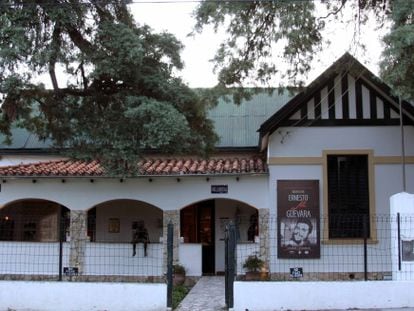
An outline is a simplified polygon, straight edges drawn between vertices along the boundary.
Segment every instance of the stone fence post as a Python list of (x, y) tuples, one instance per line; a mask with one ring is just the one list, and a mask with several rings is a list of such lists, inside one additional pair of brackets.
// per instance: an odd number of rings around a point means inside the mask
[(259, 236), (260, 240), (259, 244), (260, 252), (260, 256), (265, 262), (265, 268), (269, 268), (270, 259), (269, 256), (269, 209), (265, 208), (260, 208), (262, 209), (258, 209), (259, 227)]
[(85, 259), (85, 253), (86, 243), (88, 239), (87, 232), (87, 211), (82, 211), (72, 210), (70, 213), (70, 256), (69, 262), (71, 267), (78, 267), (79, 276), (83, 274)]
[(163, 269), (166, 273), (167, 265), (167, 236), (168, 224), (170, 220), (174, 227), (173, 234), (173, 265), (179, 261), (179, 257), (178, 250), (180, 238), (180, 210), (171, 210), (169, 211), (164, 211), (163, 214)]

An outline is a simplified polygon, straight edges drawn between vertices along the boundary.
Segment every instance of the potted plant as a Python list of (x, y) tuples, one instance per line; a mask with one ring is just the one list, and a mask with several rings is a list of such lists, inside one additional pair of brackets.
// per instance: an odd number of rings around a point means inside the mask
[(265, 266), (265, 262), (255, 254), (247, 257), (243, 265), (243, 267), (246, 271), (245, 278), (246, 281), (255, 280), (266, 280), (268, 276), (268, 272), (264, 270)]
[(184, 284), (185, 280), (186, 272), (185, 267), (178, 263), (173, 265), (173, 285), (180, 285)]

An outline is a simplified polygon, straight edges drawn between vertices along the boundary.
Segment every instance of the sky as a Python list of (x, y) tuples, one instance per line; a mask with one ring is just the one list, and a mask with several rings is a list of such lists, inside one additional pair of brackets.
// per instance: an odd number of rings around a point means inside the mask
[[(157, 1), (155, 0), (136, 0), (130, 6), (131, 11), (138, 23), (142, 24), (144, 23), (152, 27), (156, 32), (167, 31), (174, 34), (185, 46), (181, 56), (185, 64), (185, 68), (180, 74), (185, 82), (191, 87), (211, 87), (215, 85), (217, 81), (216, 75), (213, 72), (213, 65), (210, 61), (214, 56), (214, 54), (219, 44), (224, 39), (224, 33), (215, 34), (210, 26), (201, 34), (189, 37), (188, 35), (192, 30), (195, 23), (192, 13), (197, 4), (196, 2), (173, 0), (169, 4), (168, 0)], [(319, 60), (312, 64), (312, 69), (305, 81), (309, 83), (325, 70), (337, 59), (343, 55), (347, 51), (353, 55), (371, 71), (378, 76), (379, 69), (378, 65), (382, 48), (380, 38), (382, 34), (374, 29), (374, 26), (367, 25), (360, 34), (362, 40), (368, 48), (366, 52), (352, 45), (353, 29), (348, 27), (344, 24), (337, 22), (334, 28), (330, 27), (326, 30), (326, 34), (331, 42), (330, 48), (323, 51)]]
[(219, 44), (222, 37), (214, 33), (212, 29), (205, 31), (200, 35), (192, 36), (187, 36), (192, 30), (195, 22), (192, 17), (192, 13), (197, 4), (193, 2), (171, 3), (147, 3), (149, 2), (141, 3), (134, 1), (130, 8), (137, 22), (141, 24), (146, 24), (152, 27), (157, 32), (167, 31), (175, 35), (185, 46), (181, 56), (184, 61), (185, 67), (181, 74), (184, 80), (192, 87), (211, 87), (215, 85), (217, 81), (216, 76), (213, 72), (213, 65), (209, 60), (213, 58), (215, 51)]

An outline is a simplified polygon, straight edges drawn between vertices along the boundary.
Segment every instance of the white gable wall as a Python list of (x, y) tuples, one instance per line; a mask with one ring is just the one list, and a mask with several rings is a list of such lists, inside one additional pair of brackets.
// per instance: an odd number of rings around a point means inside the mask
[[(401, 155), (401, 139), (400, 128), (397, 126), (338, 126), (334, 127), (286, 127), (277, 129), (269, 138), (269, 149), (268, 153), (270, 157), (315, 157), (322, 156), (322, 150), (335, 149), (343, 150), (348, 149), (374, 149), (374, 156), (397, 156)], [(404, 130), (405, 134), (406, 150), (406, 155), (414, 155), (414, 126), (405, 126)]]

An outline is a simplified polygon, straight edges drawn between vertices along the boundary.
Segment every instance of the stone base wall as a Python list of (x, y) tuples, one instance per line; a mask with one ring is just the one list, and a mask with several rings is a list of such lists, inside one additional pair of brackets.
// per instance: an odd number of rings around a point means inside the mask
[[(349, 280), (364, 281), (364, 272), (335, 272), (333, 273), (315, 272), (313, 273), (305, 273), (302, 278), (292, 278), (289, 273), (270, 273), (270, 280), (275, 281), (351, 281)], [(391, 272), (369, 272), (367, 275), (369, 280), (383, 280), (388, 278), (391, 274)]]
[[(62, 276), (62, 281), (85, 282), (124, 282), (147, 283), (166, 283), (165, 277), (161, 276), (97, 276), (84, 275), (78, 276), (66, 276)], [(10, 274), (4, 274), (0, 276), (0, 280), (33, 281), (58, 281), (58, 276), (44, 275), (32, 275)]]

